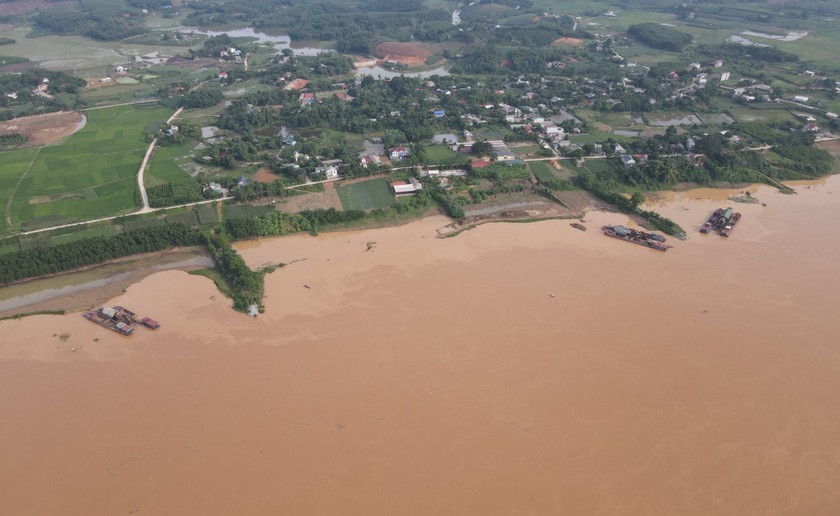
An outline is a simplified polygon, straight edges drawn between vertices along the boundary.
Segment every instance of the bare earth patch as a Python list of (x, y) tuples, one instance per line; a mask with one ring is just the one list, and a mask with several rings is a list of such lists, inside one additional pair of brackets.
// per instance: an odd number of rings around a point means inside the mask
[(575, 45), (575, 46), (583, 44), (583, 40), (579, 38), (562, 37), (553, 41), (551, 45)]
[(295, 213), (306, 210), (326, 209), (333, 208), (337, 210), (343, 210), (342, 205), (335, 188), (325, 188), (325, 191), (309, 193), (301, 195), (289, 197), (277, 203), (276, 210), (288, 213)]
[(465, 230), (490, 222), (519, 221), (563, 218), (568, 219), (581, 218), (586, 210), (595, 209), (602, 209), (602, 205), (588, 193), (579, 191), (555, 192), (555, 194), (564, 204), (549, 201), (542, 197), (531, 194), (514, 194), (477, 205), (468, 207), (465, 211), (464, 219), (456, 221), (437, 230), (437, 238), (443, 238), (453, 236)]
[(271, 183), (280, 178), (278, 174), (267, 167), (262, 167), (252, 176), (252, 180), (262, 183)]
[(58, 142), (71, 135), (83, 127), (87, 118), (79, 112), (57, 112), (14, 119), (0, 123), (0, 134), (19, 133), (29, 139), (22, 147), (34, 147), (46, 145)]
[(405, 42), (385, 42), (378, 44), (373, 55), (387, 61), (393, 61), (405, 64), (425, 64), (426, 60), (435, 53), (433, 51), (421, 44)]

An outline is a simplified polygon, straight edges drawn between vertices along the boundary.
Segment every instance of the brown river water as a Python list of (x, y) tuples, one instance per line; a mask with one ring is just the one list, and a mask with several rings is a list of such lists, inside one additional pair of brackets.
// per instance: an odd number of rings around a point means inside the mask
[(152, 274), (111, 301), (161, 321), (161, 330), (122, 337), (71, 314), (0, 322), (0, 513), (14, 515), (213, 514), (367, 515), (742, 514), (840, 515), (840, 175), (820, 182), (797, 185), (798, 195), (784, 195), (764, 186), (749, 189), (762, 204), (733, 204), (744, 216), (729, 239), (696, 233), (703, 220), (733, 192), (707, 189), (663, 195), (651, 205), (687, 228), (690, 236), (665, 254), (607, 238), (597, 228), (606, 223), (629, 223), (624, 215), (590, 212), (585, 233), (560, 220), (523, 224), (487, 224), (447, 240), (434, 235), (449, 220), (435, 216), (399, 227), (238, 243), (249, 264), (290, 263), (266, 277), (266, 313), (255, 320), (234, 312), (208, 279), (173, 270)]

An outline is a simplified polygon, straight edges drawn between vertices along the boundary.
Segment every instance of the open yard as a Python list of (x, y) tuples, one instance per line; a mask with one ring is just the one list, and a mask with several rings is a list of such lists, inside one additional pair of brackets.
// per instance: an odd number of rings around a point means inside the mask
[(552, 161), (537, 161), (529, 162), (528, 165), (535, 176), (541, 181), (546, 181), (554, 179), (568, 179), (575, 175), (572, 168), (563, 165), (570, 165), (573, 163), (569, 160), (554, 160)]
[(147, 187), (185, 179), (189, 176), (186, 170), (182, 165), (188, 166), (193, 164), (192, 156), (195, 145), (193, 142), (189, 144), (179, 145), (163, 147), (157, 146), (147, 168), (145, 179)]
[(433, 145), (425, 148), (423, 161), (427, 165), (435, 166), (450, 165), (456, 165), (469, 163), (470, 159), (468, 156), (463, 155), (451, 150), (448, 146), (440, 145)]
[(393, 205), (395, 201), (395, 197), (391, 191), (388, 181), (384, 178), (377, 178), (369, 180), (340, 186), (337, 187), (338, 195), (345, 210), (368, 210), (387, 207)]
[(13, 119), (0, 123), (0, 135), (18, 133), (24, 136), (29, 140), (21, 147), (33, 147), (55, 143), (77, 131), (83, 126), (85, 119), (81, 113), (63, 111)]
[(45, 225), (116, 214), (136, 207), (136, 175), (138, 167), (147, 146), (144, 136), (144, 128), (152, 122), (164, 120), (171, 112), (164, 108), (137, 108), (129, 106), (89, 111), (87, 125), (61, 145), (41, 148), (35, 151), (28, 150), (3, 153), (3, 159), (0, 165), (0, 197), (13, 197), (8, 212), (13, 228), (32, 229)]

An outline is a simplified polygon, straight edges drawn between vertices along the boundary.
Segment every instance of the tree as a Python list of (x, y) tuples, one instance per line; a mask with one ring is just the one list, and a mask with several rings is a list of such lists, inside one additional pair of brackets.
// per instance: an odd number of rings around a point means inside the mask
[(631, 197), (631, 201), (635, 207), (637, 207), (643, 204), (646, 200), (645, 196), (640, 192), (634, 192)]

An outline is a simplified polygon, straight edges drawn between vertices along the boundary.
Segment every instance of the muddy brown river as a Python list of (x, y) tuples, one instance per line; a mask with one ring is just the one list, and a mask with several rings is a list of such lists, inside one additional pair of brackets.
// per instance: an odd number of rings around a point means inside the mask
[[(525, 224), (487, 224), (448, 240), (434, 237), (449, 220), (437, 216), (394, 228), (259, 240), (237, 244), (249, 264), (290, 263), (266, 277), (266, 313), (255, 320), (234, 312), (208, 279), (173, 270), (150, 275), (111, 301), (162, 322), (158, 332), (141, 329), (128, 339), (89, 323), (76, 314), (0, 322), (0, 513), (19, 515), (163, 514), (450, 515), (647, 514), (840, 514), (840, 223), (840, 175), (821, 182), (796, 185), (797, 195), (782, 195), (767, 187), (750, 187), (757, 204), (733, 204), (726, 198), (736, 192), (700, 190), (663, 195), (650, 204), (688, 229), (689, 238), (664, 254), (605, 237), (597, 229), (605, 223), (629, 223), (621, 214), (589, 213), (584, 233), (559, 220)], [(701, 223), (717, 207), (731, 204), (744, 216), (729, 239), (696, 233)]]

